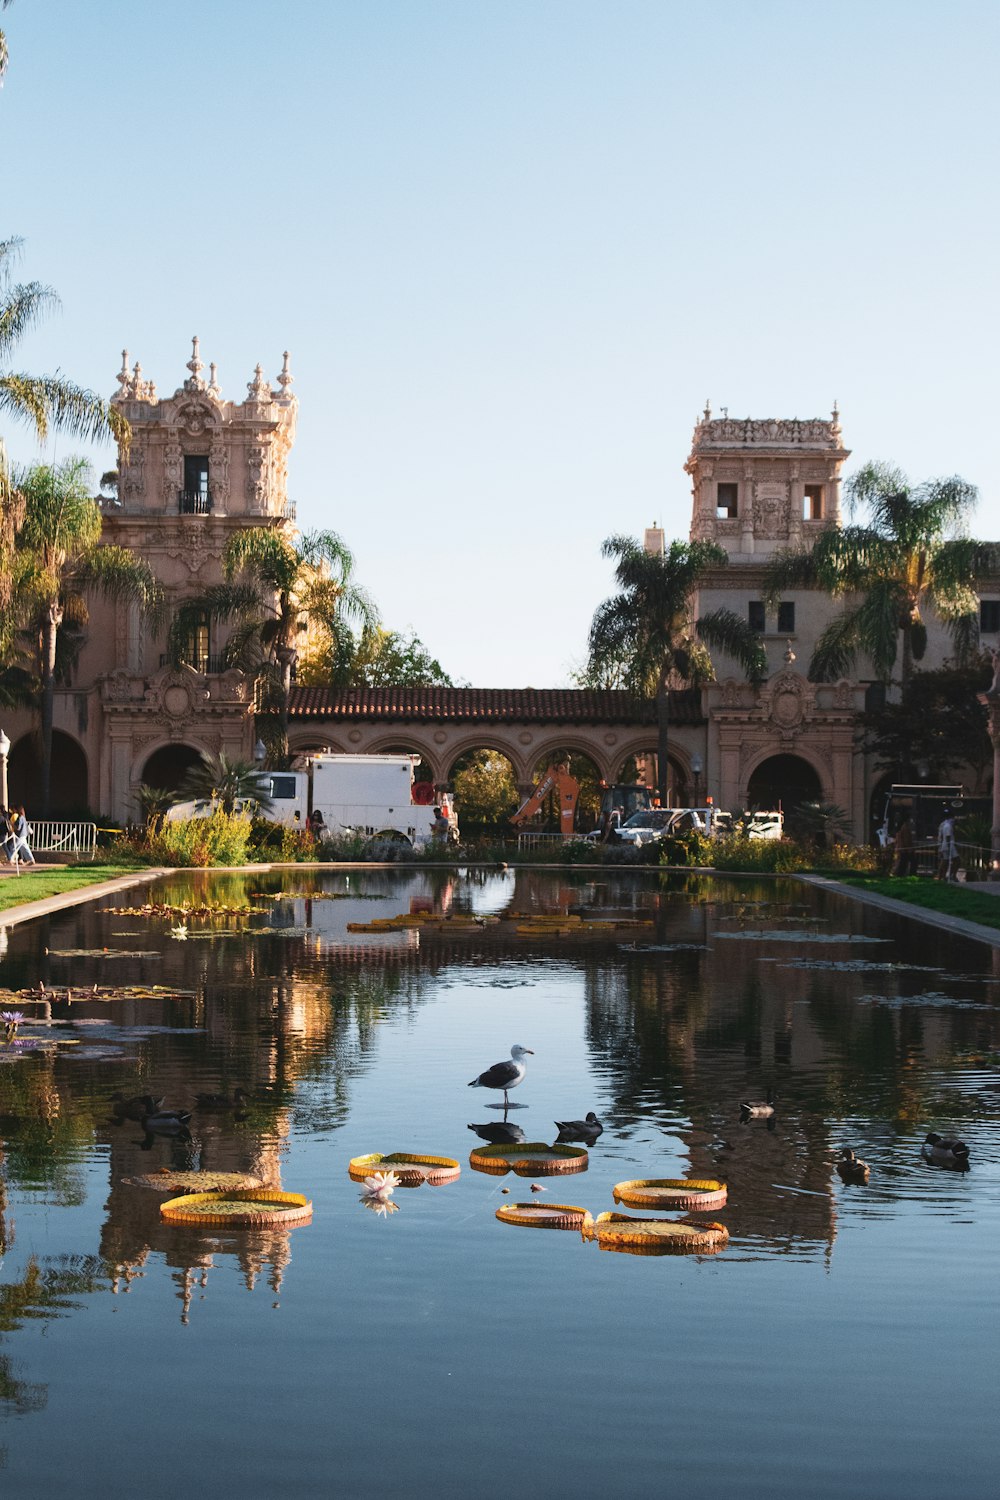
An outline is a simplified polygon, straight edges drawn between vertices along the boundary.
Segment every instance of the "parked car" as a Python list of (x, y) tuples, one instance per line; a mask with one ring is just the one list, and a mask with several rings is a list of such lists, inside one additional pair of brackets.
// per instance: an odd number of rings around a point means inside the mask
[(732, 831), (733, 822), (730, 814), (710, 805), (702, 807), (654, 809), (636, 813), (618, 830), (618, 838), (640, 846), (652, 842), (659, 842), (665, 837), (693, 831), (713, 837), (721, 836)]

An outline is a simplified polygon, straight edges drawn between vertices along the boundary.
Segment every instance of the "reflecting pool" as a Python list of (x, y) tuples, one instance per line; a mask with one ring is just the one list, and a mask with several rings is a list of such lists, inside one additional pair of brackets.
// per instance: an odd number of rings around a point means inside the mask
[[(498, 870), (487, 872), (279, 871), (256, 875), (176, 877), (0, 933), (2, 1006), (24, 1014), (0, 1052), (0, 1478), (5, 1495), (432, 1496), (741, 1496), (995, 1497), (1000, 1205), (1000, 964), (997, 951), (793, 882)], [(642, 1177), (724, 1180), (728, 1242), (714, 1253), (650, 1257), (606, 1252), (574, 1230), (544, 1232), (496, 1220), (497, 1208), (529, 1200), (611, 1211), (615, 1183)], [(244, 1230), (161, 1222), (158, 1194), (133, 1179), (194, 1169), (245, 1173), (313, 1200), (311, 1223)], [(468, 1157), (504, 1120), (501, 1096), (466, 1084), (518, 1044), (533, 1050), (506, 1119), (527, 1141), (554, 1142), (556, 1123), (596, 1113), (603, 1123), (583, 1173), (533, 1178), (471, 1171)], [(351, 1157), (398, 1151), (458, 1158), (459, 1179), (395, 1192), (386, 1213), (369, 1211), (347, 1169)], [(192, 1116), (177, 1134), (143, 1130), (113, 1099), (148, 1095)], [(919, 1149), (928, 1129), (967, 1141), (973, 1168), (964, 1174), (924, 1164)], [(869, 1185), (843, 1183), (834, 1164), (846, 1145), (871, 1165)], [(741, 1121), (739, 1104), (775, 1092), (775, 1118)]]

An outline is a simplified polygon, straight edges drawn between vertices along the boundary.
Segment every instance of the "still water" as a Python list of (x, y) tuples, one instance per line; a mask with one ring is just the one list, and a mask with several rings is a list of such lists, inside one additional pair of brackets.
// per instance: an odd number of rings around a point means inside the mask
[[(995, 1497), (1000, 1211), (1000, 969), (996, 952), (789, 882), (683, 880), (642, 874), (283, 872), (253, 876), (185, 876), (0, 933), (0, 986), (56, 988), (0, 1056), (0, 1482), (4, 1496), (172, 1496), (211, 1489), (220, 1496), (719, 1496)], [(718, 1177), (728, 1183), (728, 1245), (716, 1255), (647, 1257), (605, 1252), (574, 1233), (512, 1227), (496, 1221), (497, 1206), (531, 1198), (525, 1179), (470, 1171), (471, 1124), (502, 1120), (491, 1094), (465, 1085), (518, 1042), (534, 1051), (508, 1117), (532, 1140), (554, 1140), (556, 1121), (596, 1112), (605, 1125), (584, 1174), (544, 1180), (549, 1200), (611, 1210), (614, 1183), (635, 1177)], [(314, 1200), (313, 1222), (290, 1229), (244, 1232), (164, 1226), (155, 1195), (122, 1180), (166, 1166), (250, 1171)], [(418, 911), (487, 916), (534, 911), (651, 919), (652, 927), (567, 937), (519, 936), (505, 923), (462, 932), (349, 933), (347, 925)], [(351, 1156), (399, 1150), (459, 1157), (463, 1174), (452, 1185), (395, 1191), (396, 1214), (368, 1212), (346, 1170)], [(112, 1113), (113, 1093), (163, 1095), (174, 1109), (240, 1085), (253, 1096), (241, 1109), (193, 1110), (190, 1140), (152, 1137)], [(227, 904), (236, 915), (190, 917), (187, 938), (171, 937), (171, 918), (110, 911), (112, 901), (134, 907), (155, 901)], [(964, 1175), (924, 1165), (918, 1148), (929, 1128), (967, 1140), (973, 1169)], [(92, 985), (172, 985), (188, 995), (96, 1002), (80, 997)], [(844, 1186), (833, 1165), (845, 1144), (871, 1163), (869, 1186)], [(777, 1091), (776, 1122), (740, 1123), (739, 1102)]]

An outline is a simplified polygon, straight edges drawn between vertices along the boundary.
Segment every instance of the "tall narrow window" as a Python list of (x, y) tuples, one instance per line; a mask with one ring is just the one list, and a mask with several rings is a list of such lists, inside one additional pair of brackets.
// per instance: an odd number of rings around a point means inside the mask
[(734, 482), (718, 482), (717, 487), (717, 518), (736, 518), (738, 513), (738, 484)]
[(1000, 600), (983, 599), (980, 603), (980, 631), (985, 634), (992, 634), (1000, 632)]
[(182, 514), (205, 514), (211, 510), (211, 494), (209, 482), (209, 461), (207, 455), (185, 455), (183, 488), (179, 498), (179, 509)]
[(748, 624), (750, 629), (758, 633), (764, 634), (766, 626), (765, 606), (763, 601), (751, 600), (748, 604)]
[(824, 488), (823, 484), (805, 484), (804, 489), (804, 496), (803, 515), (805, 520), (821, 520), (823, 516), (823, 508)]
[(189, 632), (186, 647), (186, 660), (198, 673), (206, 673), (209, 668), (210, 646), (210, 628), (208, 614), (202, 613)]
[(784, 601), (778, 604), (777, 624), (778, 633), (789, 635), (795, 633), (795, 602)]

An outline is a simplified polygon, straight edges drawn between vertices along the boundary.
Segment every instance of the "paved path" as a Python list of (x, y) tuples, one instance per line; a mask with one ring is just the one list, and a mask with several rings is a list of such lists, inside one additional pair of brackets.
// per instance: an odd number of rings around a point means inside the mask
[(147, 882), (151, 879), (170, 873), (168, 869), (155, 867), (101, 882), (95, 882), (76, 889), (8, 908), (0, 913), (0, 926), (7, 927), (42, 916)]
[[(1000, 931), (965, 919), (942, 913), (840, 882), (825, 876), (809, 874), (798, 874), (794, 878), (808, 884), (835, 892), (886, 911), (942, 929), (951, 933), (981, 941), (995, 947), (1000, 947)], [(990, 889), (990, 893), (1000, 895), (1000, 889), (977, 884), (976, 891)]]

